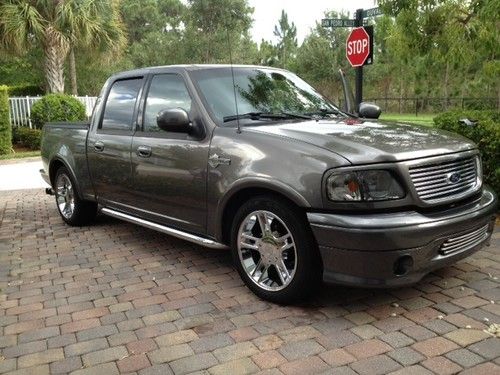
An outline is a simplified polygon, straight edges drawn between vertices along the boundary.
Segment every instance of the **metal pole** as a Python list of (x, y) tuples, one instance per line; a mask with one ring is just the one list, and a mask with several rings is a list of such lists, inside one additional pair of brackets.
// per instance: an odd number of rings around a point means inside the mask
[[(355, 89), (356, 93), (356, 111), (359, 111), (359, 106), (363, 99), (363, 66), (355, 67), (356, 71)], [(363, 9), (357, 9), (356, 14), (355, 23), (356, 27), (363, 27)]]
[(27, 110), (27, 114), (28, 118), (27, 120), (29, 128), (32, 129), (31, 116), (31, 104), (29, 96), (26, 96)]

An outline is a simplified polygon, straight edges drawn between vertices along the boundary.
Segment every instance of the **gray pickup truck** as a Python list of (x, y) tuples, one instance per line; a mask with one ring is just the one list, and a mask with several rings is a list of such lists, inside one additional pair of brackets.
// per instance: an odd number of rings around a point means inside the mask
[(45, 124), (42, 138), (43, 177), (52, 187), (62, 219), (71, 226), (88, 224), (98, 212), (215, 249), (230, 248), (238, 271), (247, 286), (262, 298), (281, 303), (290, 303), (311, 294), (322, 280), (348, 285), (379, 287), (401, 286), (417, 282), (429, 272), (468, 256), (487, 244), (493, 230), (497, 201), (496, 194), (482, 183), (481, 161), (476, 145), (463, 137), (431, 128), (379, 121), (370, 106), (358, 117), (340, 110), (297, 76), (285, 70), (254, 66), (191, 65), (146, 68), (113, 75), (104, 85), (90, 123)]

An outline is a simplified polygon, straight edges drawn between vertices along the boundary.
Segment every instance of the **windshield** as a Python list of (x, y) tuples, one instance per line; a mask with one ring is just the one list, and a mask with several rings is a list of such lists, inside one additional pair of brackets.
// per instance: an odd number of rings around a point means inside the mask
[[(303, 115), (326, 114), (336, 114), (338, 109), (321, 96), (315, 89), (294, 74), (286, 71), (254, 67), (234, 67), (234, 78), (238, 111), (241, 119), (243, 114), (290, 114)], [(231, 125), (236, 119), (235, 93), (233, 89), (233, 82), (230, 66), (220, 68), (209, 68), (192, 71), (191, 75), (198, 86), (212, 114), (220, 124)], [(246, 116), (246, 121), (253, 121), (264, 120), (269, 121), (270, 117)], [(298, 117), (290, 116), (291, 120)], [(284, 117), (275, 117), (281, 119)]]

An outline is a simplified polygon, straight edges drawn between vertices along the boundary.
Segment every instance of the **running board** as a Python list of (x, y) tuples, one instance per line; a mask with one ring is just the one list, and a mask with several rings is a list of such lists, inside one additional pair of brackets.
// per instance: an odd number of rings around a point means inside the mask
[(101, 211), (103, 214), (129, 222), (154, 230), (170, 235), (177, 238), (181, 239), (206, 247), (213, 249), (227, 249), (229, 248), (225, 245), (209, 239), (191, 234), (183, 231), (159, 224), (139, 218), (117, 211), (107, 208), (102, 208)]

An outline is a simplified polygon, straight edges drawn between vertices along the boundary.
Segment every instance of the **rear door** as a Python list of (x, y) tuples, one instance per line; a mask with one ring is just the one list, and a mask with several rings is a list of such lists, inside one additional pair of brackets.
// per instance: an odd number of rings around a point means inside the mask
[(111, 207), (126, 209), (133, 203), (133, 196), (131, 186), (131, 161), (130, 157), (132, 137), (136, 124), (137, 109), (138, 101), (144, 82), (143, 76), (116, 80), (112, 83), (105, 101), (104, 107), (98, 120), (97, 129), (93, 130), (87, 143), (87, 152), (90, 174), (99, 203)]
[(144, 105), (142, 125), (133, 137), (131, 154), (132, 170), (132, 182), (137, 214), (150, 220), (162, 223), (185, 230), (203, 234), (206, 230), (206, 176), (209, 145), (209, 137), (205, 136), (201, 139), (196, 139), (186, 133), (177, 133), (165, 131), (158, 128), (156, 119), (159, 112), (166, 109), (179, 108), (186, 110), (195, 126), (203, 126), (202, 120), (198, 113), (197, 107), (182, 75), (174, 73), (152, 74), (149, 82)]

